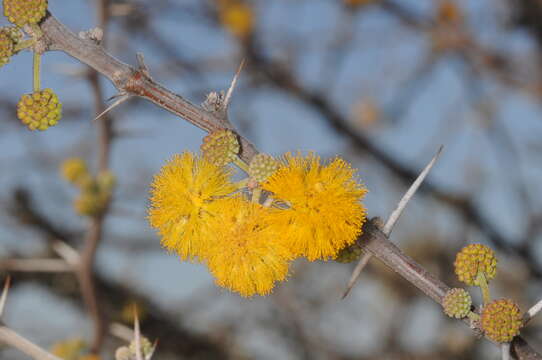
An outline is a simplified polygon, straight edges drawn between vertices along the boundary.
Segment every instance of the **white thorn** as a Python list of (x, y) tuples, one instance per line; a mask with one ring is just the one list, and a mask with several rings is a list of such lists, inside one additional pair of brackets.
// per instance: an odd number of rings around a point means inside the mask
[(3, 314), (3, 313), (5, 306), (10, 285), (11, 280), (10, 276), (8, 276), (5, 281), (4, 286), (2, 293), (0, 297), (0, 318)]
[(503, 343), (502, 345), (501, 343), (501, 348), (502, 360), (510, 360), (510, 343)]
[(228, 110), (227, 109), (231, 101), (232, 96), (238, 81), (241, 72), (245, 62), (245, 59), (243, 59), (240, 64), (236, 73), (226, 94), (224, 102), (224, 110)]
[(140, 328), (137, 311), (136, 307), (134, 305), (134, 333), (136, 352), (136, 360), (143, 360), (142, 354), (141, 351), (141, 339)]
[(149, 69), (145, 62), (143, 54), (138, 52), (136, 55), (136, 57), (138, 64), (139, 68), (146, 76), (150, 78), (150, 74)]
[(542, 300), (539, 301), (527, 311), (524, 317), (525, 320), (523, 321), (526, 323), (528, 322), (542, 310)]
[(342, 296), (342, 300), (343, 299), (348, 295), (359, 276), (369, 261), (372, 257), (372, 254), (368, 253), (369, 252), (364, 252), (358, 263), (355, 268), (348, 283), (347, 287)]
[[(391, 214), (382, 229), (382, 232), (387, 236), (389, 236), (395, 224), (410, 200), (416, 192), (438, 159), (444, 147), (441, 145), (436, 153), (428, 164), (423, 170), (407, 191), (399, 202), (395, 210)], [(372, 257), (372, 255), (368, 253), (364, 253), (364, 254), (359, 261), (350, 278), (346, 289), (342, 297), (344, 299), (353, 287), (360, 275), (366, 265)]]
[(101, 113), (93, 120), (95, 121), (99, 119), (114, 108), (118, 106), (127, 100), (132, 96), (128, 94), (118, 94), (111, 98), (119, 98)]
[(422, 183), (438, 159), (444, 147), (441, 144), (437, 152), (420, 174), (417, 179), (413, 182), (411, 186), (399, 202), (395, 210), (391, 214), (383, 227), (382, 231), (385, 235), (389, 236), (395, 224), (404, 210), (406, 206), (411, 199), (419, 188)]

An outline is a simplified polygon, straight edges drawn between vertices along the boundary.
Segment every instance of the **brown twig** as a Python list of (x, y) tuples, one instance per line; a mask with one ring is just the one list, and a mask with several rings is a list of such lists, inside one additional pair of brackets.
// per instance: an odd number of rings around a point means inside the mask
[[(8, 327), (2, 324), (0, 319), (0, 343), (4, 343), (17, 349), (36, 360), (61, 360), (61, 359), (51, 354), (20, 335)], [(10, 276), (5, 281), (1, 296), (0, 297), (0, 317), (2, 316), (5, 306), (10, 284)]]

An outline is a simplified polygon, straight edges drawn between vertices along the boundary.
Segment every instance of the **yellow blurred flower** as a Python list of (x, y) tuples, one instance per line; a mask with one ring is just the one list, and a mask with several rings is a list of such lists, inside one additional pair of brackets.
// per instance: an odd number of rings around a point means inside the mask
[(219, 6), (219, 20), (224, 27), (234, 35), (240, 38), (244, 38), (248, 36), (252, 33), (254, 26), (254, 15), (253, 10), (247, 3), (236, 0), (230, 0), (226, 1), (219, 1), (218, 8)]
[(87, 345), (82, 339), (77, 338), (75, 339), (71, 339), (59, 342), (53, 345), (51, 349), (51, 353), (64, 360), (79, 360), (82, 353), (86, 351)]
[(211, 272), (216, 278), (216, 283), (221, 286), (237, 292), (243, 296), (262, 295), (270, 293), (276, 281), (284, 280), (288, 273), (288, 260), (293, 256), (284, 245), (277, 241), (280, 235), (268, 221), (269, 209), (258, 204), (249, 202), (241, 197), (235, 197), (219, 200), (221, 211), (214, 216), (209, 218), (209, 227), (216, 233), (216, 238), (208, 239), (214, 244), (208, 258), (208, 265)]
[(78, 184), (82, 179), (89, 175), (88, 170), (86, 164), (84, 160), (80, 158), (69, 158), (64, 161), (61, 166), (61, 173), (64, 178), (69, 182), (74, 184)]
[(286, 245), (295, 256), (305, 256), (311, 261), (336, 256), (339, 250), (353, 243), (361, 233), (361, 227), (366, 217), (366, 210), (361, 202), (367, 191), (365, 187), (357, 182), (354, 176), (354, 171), (349, 164), (339, 158), (334, 159), (326, 165), (320, 164), (320, 158), (312, 153), (306, 156), (286, 154), (279, 169), (262, 185), (263, 189), (273, 193), (276, 199), (286, 202), (289, 208), (283, 209), (274, 208), (268, 218), (281, 236), (276, 239)]
[(236, 187), (230, 180), (232, 171), (227, 168), (215, 165), (189, 152), (180, 155), (176, 155), (165, 165), (155, 177), (151, 185), (151, 192), (149, 214), (150, 225), (157, 229), (162, 238), (160, 243), (169, 250), (177, 252), (182, 259), (204, 258), (210, 243), (208, 239), (208, 220), (221, 210), (215, 206), (216, 200), (235, 191)]

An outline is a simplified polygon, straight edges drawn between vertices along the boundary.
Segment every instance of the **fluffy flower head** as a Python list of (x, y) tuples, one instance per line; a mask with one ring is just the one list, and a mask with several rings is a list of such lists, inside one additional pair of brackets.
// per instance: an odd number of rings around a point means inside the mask
[(270, 210), (258, 204), (249, 202), (240, 197), (219, 200), (222, 211), (209, 219), (209, 227), (215, 230), (216, 238), (212, 238), (213, 248), (210, 252), (208, 259), (208, 265), (211, 272), (216, 278), (216, 283), (221, 286), (237, 292), (243, 296), (251, 296), (255, 294), (264, 295), (271, 291), (276, 281), (284, 280), (288, 272), (288, 259), (292, 256), (287, 248), (276, 242), (279, 235), (266, 219)]
[(150, 225), (157, 229), (162, 238), (162, 245), (171, 251), (176, 251), (182, 259), (198, 257), (204, 257), (209, 243), (207, 239), (208, 219), (213, 215), (221, 211), (215, 200), (230, 194), (236, 190), (234, 184), (230, 182), (231, 171), (221, 166), (216, 165), (189, 152), (180, 155), (176, 155), (165, 165), (155, 177), (151, 185), (151, 191), (149, 215)]
[(274, 197), (288, 204), (288, 209), (274, 209), (271, 216), (273, 225), (278, 228), (281, 235), (277, 241), (283, 242), (295, 256), (306, 256), (309, 260), (324, 259), (336, 256), (339, 250), (353, 243), (361, 232), (361, 227), (366, 217), (366, 210), (360, 201), (367, 192), (365, 187), (357, 182), (354, 176), (354, 170), (343, 159), (335, 158), (326, 164), (322, 165), (319, 157), (311, 153), (307, 156), (286, 154), (280, 167), (262, 186), (263, 189), (273, 193)]

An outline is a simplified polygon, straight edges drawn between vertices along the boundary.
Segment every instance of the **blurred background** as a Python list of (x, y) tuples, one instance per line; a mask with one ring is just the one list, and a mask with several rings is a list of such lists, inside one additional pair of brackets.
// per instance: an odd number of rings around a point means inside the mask
[[(392, 241), (451, 286), (461, 286), (453, 274), (454, 254), (467, 243), (481, 242), (495, 249), (499, 260), (498, 277), (490, 284), (494, 298), (510, 297), (525, 310), (542, 296), (542, 2), (533, 0), (238, 0), (49, 0), (50, 12), (75, 33), (99, 26), (105, 30), (104, 43), (110, 53), (126, 63), (136, 65), (136, 52), (142, 52), (155, 80), (199, 105), (210, 91), (226, 90), (242, 59), (247, 60), (228, 116), (235, 126), (262, 151), (278, 156), (287, 151), (315, 151), (325, 158), (340, 154), (355, 166), (370, 192), (365, 201), (370, 216), (387, 217), (421, 168), (430, 160), (440, 145), (444, 145), (443, 155), (395, 228)], [(42, 84), (55, 90), (64, 106), (61, 122), (45, 132), (29, 132), (16, 118), (16, 104), (22, 94), (32, 90), (31, 53), (23, 51), (0, 70), (0, 270), (3, 278), (9, 272), (13, 283), (4, 317), (6, 324), (47, 349), (77, 339), (92, 345), (96, 337), (94, 320), (85, 308), (76, 273), (40, 266), (38, 259), (60, 259), (53, 248), (60, 243), (83, 250), (91, 224), (72, 207), (77, 191), (60, 176), (59, 167), (66, 158), (83, 157), (94, 171), (103, 166), (103, 134), (111, 141), (106, 161), (118, 182), (99, 237), (93, 272), (97, 302), (103, 316), (105, 342), (98, 347), (106, 360), (122, 342), (109, 331), (112, 324), (133, 325), (132, 305), (137, 306), (144, 336), (159, 341), (155, 359), (498, 359), (499, 349), (485, 340), (477, 340), (466, 326), (443, 315), (440, 307), (373, 259), (346, 300), (339, 300), (355, 264), (296, 261), (287, 282), (279, 284), (271, 296), (245, 299), (215, 286), (205, 266), (184, 262), (164, 251), (146, 219), (148, 188), (154, 174), (173, 154), (198, 149), (205, 132), (146, 101), (133, 99), (112, 111), (103, 121), (91, 121), (115, 92), (111, 84), (63, 53), (48, 52), (44, 57)], [(542, 351), (542, 320), (539, 315), (522, 333), (532, 346)], [(0, 359), (27, 359), (16, 350), (0, 348)], [(481, 299), (473, 287), (471, 293), (478, 305)]]

